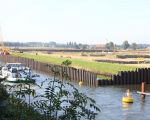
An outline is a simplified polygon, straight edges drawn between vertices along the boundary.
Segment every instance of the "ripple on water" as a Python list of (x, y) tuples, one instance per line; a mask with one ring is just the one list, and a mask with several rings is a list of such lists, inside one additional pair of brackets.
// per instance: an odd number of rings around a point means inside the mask
[[(100, 107), (101, 111), (96, 117), (96, 120), (150, 120), (150, 112), (149, 114), (150, 106), (150, 96), (146, 96), (145, 102), (142, 102), (140, 98), (140, 95), (135, 92), (140, 90), (140, 85), (120, 86), (109, 86), (105, 87), (91, 88), (84, 86), (78, 86), (78, 84), (73, 83), (78, 89), (80, 92), (84, 93), (95, 100), (98, 106)], [(134, 99), (134, 103), (132, 104), (127, 105), (123, 105), (121, 99), (125, 92), (128, 87), (131, 91)], [(40, 77), (36, 79), (37, 83), (38, 84), (39, 84), (44, 80), (47, 78), (51, 77), (45, 74), (37, 73), (40, 74)], [(40, 93), (44, 92), (44, 88), (42, 89), (36, 88), (37, 94), (42, 94)], [(150, 92), (150, 87), (148, 84), (146, 87), (146, 90)]]

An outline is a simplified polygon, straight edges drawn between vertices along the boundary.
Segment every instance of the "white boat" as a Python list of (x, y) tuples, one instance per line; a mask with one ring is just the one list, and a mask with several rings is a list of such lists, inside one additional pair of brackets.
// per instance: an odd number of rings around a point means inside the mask
[(19, 63), (7, 63), (5, 66), (1, 67), (0, 74), (0, 78), (3, 79), (4, 79), (5, 77), (6, 81), (11, 82), (28, 81), (33, 82), (32, 80), (31, 69), (27, 67), (26, 68), (23, 64)]

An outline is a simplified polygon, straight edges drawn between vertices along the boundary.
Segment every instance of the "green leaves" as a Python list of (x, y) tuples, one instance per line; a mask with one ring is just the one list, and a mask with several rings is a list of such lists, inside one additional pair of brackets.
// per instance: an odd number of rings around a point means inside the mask
[[(10, 109), (9, 107), (10, 112), (9, 114), (11, 115), (13, 119), (20, 120), (71, 120), (78, 120), (82, 119), (93, 120), (95, 119), (95, 117), (100, 110), (96, 105), (95, 100), (89, 97), (84, 94), (79, 92), (77, 88), (76, 88), (70, 83), (64, 80), (63, 80), (65, 75), (62, 75), (62, 81), (57, 79), (56, 76), (61, 73), (61, 74), (65, 74), (65, 71), (60, 70), (53, 68), (54, 75), (54, 79), (47, 79), (41, 83), (41, 86), (36, 85), (40, 88), (43, 88), (43, 86), (46, 86), (45, 91), (39, 95), (36, 95), (36, 93), (34, 89), (32, 89), (32, 84), (24, 83), (20, 83), (13, 86), (9, 86), (9, 89), (10, 97), (7, 96), (8, 100), (12, 107)], [(31, 100), (31, 96), (33, 96), (35, 100), (31, 101)], [(26, 99), (27, 103), (25, 101)]]
[(64, 61), (63, 61), (61, 65), (68, 66), (72, 64), (72, 61), (68, 59)]
[[(96, 105), (94, 100), (93, 99), (88, 97), (84, 94), (79, 92), (73, 85), (69, 83), (64, 81), (60, 81), (56, 79), (53, 80), (49, 80), (48, 78), (48, 85), (45, 89), (45, 93), (35, 97), (37, 100), (33, 105), (34, 105), (34, 108), (40, 109), (41, 113), (48, 119), (52, 119), (65, 120), (65, 119), (78, 120), (82, 118), (83, 118), (91, 120), (96, 118), (95, 117), (100, 110)], [(43, 100), (38, 100), (38, 98), (40, 98)], [(44, 83), (43, 81), (42, 86)]]

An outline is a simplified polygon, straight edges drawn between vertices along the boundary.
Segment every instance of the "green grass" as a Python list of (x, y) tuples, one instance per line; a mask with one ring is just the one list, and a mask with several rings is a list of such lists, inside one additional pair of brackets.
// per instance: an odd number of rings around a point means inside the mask
[(98, 75), (97, 78), (101, 80), (111, 80), (111, 77), (104, 76), (102, 75)]
[[(129, 71), (134, 70), (137, 68), (133, 66), (130, 66), (114, 63), (97, 62), (92, 61), (88, 61), (77, 59), (72, 58), (70, 59), (72, 62), (71, 66), (78, 68), (86, 69), (87, 70), (91, 71), (95, 71), (99, 72), (98, 71), (110, 73), (115, 74), (119, 72), (117, 71)], [(60, 64), (65, 60), (69, 58), (64, 58), (56, 57), (45, 55), (38, 55), (26, 53), (13, 53), (12, 55), (18, 56), (22, 57), (31, 58), (37, 61), (45, 62), (49, 63)]]

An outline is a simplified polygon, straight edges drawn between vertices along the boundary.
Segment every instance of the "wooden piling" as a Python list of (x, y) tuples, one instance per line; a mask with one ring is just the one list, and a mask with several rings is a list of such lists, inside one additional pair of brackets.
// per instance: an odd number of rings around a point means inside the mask
[[(141, 92), (144, 93), (145, 91), (145, 82), (142, 82), (141, 87)], [(145, 94), (141, 94), (141, 98), (144, 99), (145, 99)]]
[(147, 72), (148, 76), (147, 81), (148, 85), (150, 82), (150, 68), (146, 69), (149, 70)]

